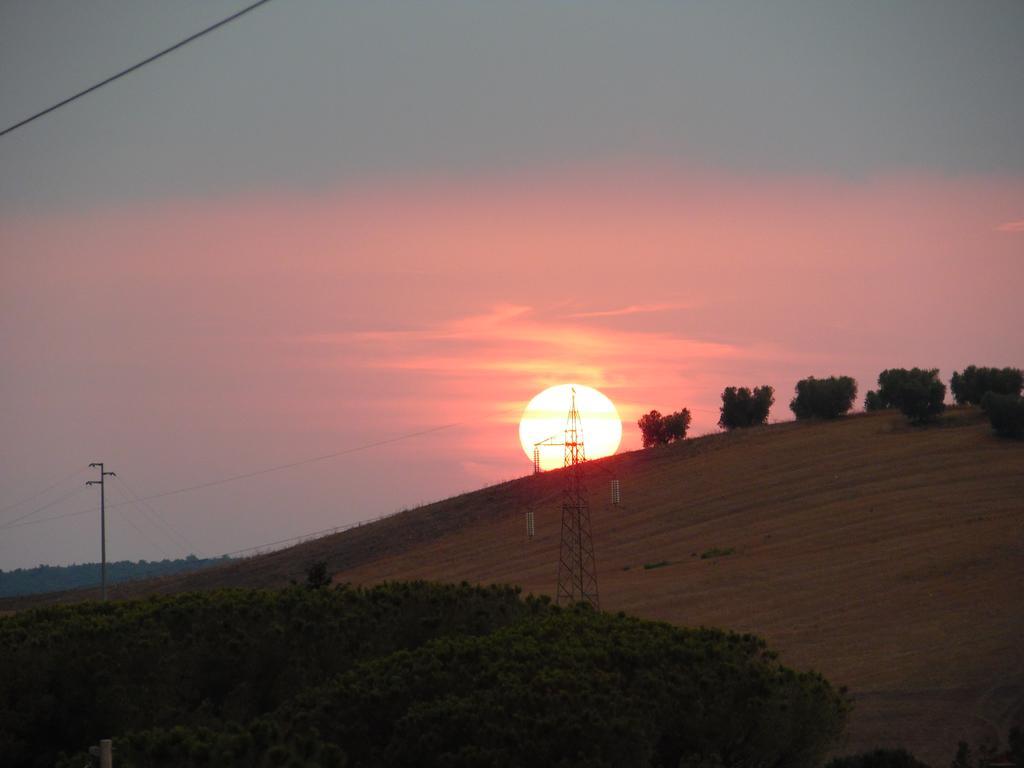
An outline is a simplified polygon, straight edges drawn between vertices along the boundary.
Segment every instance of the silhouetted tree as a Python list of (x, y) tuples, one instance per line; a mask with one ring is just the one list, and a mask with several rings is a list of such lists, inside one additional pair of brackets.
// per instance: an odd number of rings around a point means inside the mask
[(877, 410), (889, 408), (898, 408), (913, 422), (924, 422), (941, 413), (945, 407), (944, 402), (946, 387), (938, 378), (938, 369), (886, 369), (880, 373), (878, 378), (879, 390), (868, 392), (865, 402), (866, 410)]
[(853, 378), (846, 376), (819, 379), (809, 377), (798, 382), (795, 387), (796, 395), (789, 405), (797, 419), (817, 418), (832, 419), (847, 413), (853, 405), (857, 390), (857, 384)]
[(900, 409), (908, 418), (912, 422), (919, 423), (926, 422), (945, 410), (944, 400), (947, 386), (937, 379), (937, 371), (933, 371), (931, 380), (918, 379), (910, 381), (902, 390)]
[(1024, 438), (1024, 398), (1013, 395), (1005, 395), (988, 392), (982, 400), (982, 407), (988, 416), (993, 428), (1000, 436), (1014, 438)]
[(987, 391), (1002, 395), (1020, 396), (1024, 383), (1024, 375), (1020, 369), (1007, 367), (1002, 369), (987, 367), (977, 367), (971, 364), (961, 374), (954, 371), (951, 378), (950, 389), (957, 404), (967, 404), (980, 405)]
[(691, 420), (691, 416), (688, 409), (684, 408), (679, 411), (670, 414), (664, 417), (665, 426), (667, 435), (670, 442), (685, 439)]
[(638, 426), (641, 430), (643, 447), (646, 448), (667, 443), (668, 441), (665, 420), (659, 411), (653, 410), (642, 416), (638, 421)]
[(643, 447), (647, 448), (656, 445), (662, 445), (675, 441), (685, 439), (691, 420), (691, 416), (689, 410), (685, 408), (679, 411), (663, 416), (659, 411), (653, 410), (641, 417), (637, 422), (642, 434)]
[(745, 387), (727, 387), (722, 394), (722, 402), (719, 426), (729, 430), (764, 424), (767, 420), (771, 406), (774, 404), (774, 391), (772, 387), (765, 385), (751, 390)]

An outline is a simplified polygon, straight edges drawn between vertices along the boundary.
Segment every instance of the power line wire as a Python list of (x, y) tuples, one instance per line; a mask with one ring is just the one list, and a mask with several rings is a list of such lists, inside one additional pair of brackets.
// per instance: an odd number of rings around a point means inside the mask
[[(129, 515), (124, 513), (122, 510), (118, 510), (117, 513), (119, 517), (125, 521), (138, 533), (141, 538), (155, 550), (168, 559), (174, 559), (174, 555), (166, 550), (162, 545), (158, 544), (142, 531), (142, 529), (133, 521)], [(121, 494), (120, 489), (117, 489), (117, 493)], [(122, 497), (126, 498), (122, 493)]]
[[(207, 482), (166, 491), (142, 497), (138, 497), (135, 501), (142, 502), (217, 486), (258, 476), (314, 463), (379, 447), (465, 425), (469, 421), (463, 421), (440, 425), (357, 446), (326, 454), (231, 476)], [(24, 522), (15, 521), (0, 526), (2, 530), (53, 521), (94, 512), (96, 508), (91, 508)], [(132, 502), (122, 502), (107, 505), (108, 509), (123, 506)], [(495, 416), (515, 410), (519, 407), (495, 412)]]
[(19, 527), (45, 521), (54, 518), (45, 518), (35, 521), (21, 522), (38, 513), (50, 508), (75, 495), (81, 492), (85, 487), (84, 485), (75, 488), (57, 499), (43, 506), (33, 510), (2, 525), (0, 525), (0, 529), (5, 529)]
[[(380, 446), (454, 427), (465, 425), (467, 421), (445, 424), (328, 454), (231, 477), (222, 480), (141, 498), (119, 478), (118, 479), (135, 498), (133, 502), (125, 502), (108, 506), (108, 508), (119, 507), (131, 503), (210, 486), (315, 462)], [(239, 561), (236, 556), (248, 553), (256, 555), (280, 549), (281, 545), (296, 544), (343, 532), (395, 516), (402, 512), (394, 512), (368, 519), (360, 520), (338, 526), (244, 548), (225, 553), (218, 556), (202, 557), (204, 561)], [(165, 584), (188, 578), (196, 570), (190, 569), (167, 574), (157, 569), (151, 569), (117, 583), (122, 584), (144, 579), (152, 575), (163, 578)], [(55, 516), (26, 524), (55, 520), (88, 513), (95, 510), (88, 509)], [(164, 549), (148, 538), (127, 516), (123, 516), (148, 543), (159, 549)], [(519, 410), (518, 406), (495, 411), (493, 416), (499, 416)], [(596, 468), (608, 473), (602, 466)]]
[[(378, 522), (402, 514), (404, 510), (384, 514), (376, 517), (352, 522), (339, 526), (320, 530), (224, 553), (218, 556), (213, 556), (203, 559), (212, 564), (199, 569), (178, 571), (171, 574), (159, 573), (153, 570), (144, 573), (155, 574), (161, 579), (160, 586), (166, 588), (178, 584), (207, 567), (215, 567), (219, 564), (229, 564), (238, 563), (249, 558), (280, 551), (286, 548), (282, 545), (296, 545)], [(141, 575), (118, 583), (122, 586), (131, 582), (145, 579), (147, 575)], [(284, 572), (282, 576), (302, 575), (304, 568)], [(549, 501), (556, 496), (558, 491), (545, 495), (542, 501)], [(499, 484), (503, 485), (530, 478), (516, 478)]]
[(0, 513), (6, 512), (43, 495), (49, 491), (63, 484), (69, 480), (86, 471), (88, 467), (82, 467), (71, 474), (51, 484), (34, 494), (0, 508)]
[(138, 508), (146, 519), (150, 521), (156, 529), (173, 541), (175, 547), (182, 546), (186, 550), (186, 554), (191, 553), (203, 556), (192, 542), (168, 523), (164, 518), (152, 505), (141, 499), (139, 494), (121, 477), (116, 476), (117, 484), (130, 495), (132, 501), (136, 503)]
[[(78, 516), (98, 511), (98, 507), (86, 509), (61, 514), (24, 522), (13, 522), (8, 524), (0, 525), (0, 530), (5, 530), (44, 523), (46, 522)], [(116, 505), (107, 505), (110, 506), (118, 506)]]
[[(311, 463), (380, 446), (466, 424), (466, 421), (441, 425), (336, 452), (242, 474), (220, 480), (140, 498), (122, 479), (118, 478), (119, 482), (135, 499), (108, 506), (119, 507), (177, 493), (195, 490)], [(254, 555), (263, 554), (287, 544), (296, 544), (349, 530), (385, 519), (401, 513), (395, 512), (334, 527), (228, 552), (219, 556), (203, 557), (204, 561), (237, 560), (235, 556), (250, 553)], [(123, 583), (141, 580), (153, 575), (164, 578), (164, 585), (190, 577), (195, 572), (192, 568), (167, 575), (158, 569), (150, 569), (126, 579)], [(163, 547), (153, 541), (126, 515), (122, 515), (123, 519), (131, 525), (147, 543), (167, 554)], [(65, 518), (94, 511), (88, 509), (25, 523), (30, 524)], [(588, 467), (610, 476), (616, 475), (601, 465), (587, 462)], [(518, 406), (497, 411), (492, 415), (497, 416), (519, 410)], [(145, 504), (155, 514), (152, 506)], [(169, 530), (175, 531), (165, 522)], [(2, 528), (20, 526), (0, 526)]]
[(272, 0), (259, 0), (227, 17), (135, 64), (75, 94), (0, 131), (1, 137), (72, 102), (117, 80), (132, 72), (137, 70), (219, 28), (233, 21)]
[(258, 476), (314, 463), (375, 448), (413, 438), (418, 437), (463, 425), (468, 422), (453, 422), (398, 436), (337, 451), (331, 453), (235, 475), (216, 480), (166, 491), (139, 498), (138, 501), (147, 501), (198, 490), (204, 489)]

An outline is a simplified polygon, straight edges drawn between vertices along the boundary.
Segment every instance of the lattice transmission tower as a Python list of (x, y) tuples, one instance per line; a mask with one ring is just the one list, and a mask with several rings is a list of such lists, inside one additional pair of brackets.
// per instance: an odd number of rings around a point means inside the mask
[(564, 435), (564, 463), (566, 480), (563, 495), (556, 604), (576, 602), (588, 602), (595, 608), (599, 608), (599, 599), (596, 568), (591, 530), (590, 509), (587, 490), (583, 474), (583, 464), (586, 460), (582, 423), (575, 400), (574, 388)]

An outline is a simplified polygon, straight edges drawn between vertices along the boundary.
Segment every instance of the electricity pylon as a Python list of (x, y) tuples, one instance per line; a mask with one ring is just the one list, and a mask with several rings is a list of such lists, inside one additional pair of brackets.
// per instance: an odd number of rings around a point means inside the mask
[(586, 460), (581, 418), (575, 403), (575, 389), (573, 389), (571, 403), (564, 434), (564, 462), (566, 482), (563, 491), (561, 533), (556, 604), (578, 602), (588, 602), (595, 608), (599, 608), (599, 600), (596, 569), (592, 537), (588, 494), (583, 475), (583, 464)]

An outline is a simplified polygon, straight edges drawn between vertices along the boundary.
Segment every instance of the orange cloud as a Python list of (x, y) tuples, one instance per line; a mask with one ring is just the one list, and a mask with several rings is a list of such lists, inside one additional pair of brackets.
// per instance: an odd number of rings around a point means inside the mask
[[(316, 354), (324, 366), (347, 370), (359, 369), (385, 378), (415, 381), (416, 395), (403, 403), (410, 419), (428, 413), (441, 420), (475, 419), (495, 426), (493, 430), (484, 429), (473, 442), (479, 455), (504, 455), (506, 439), (500, 430), (516, 423), (529, 397), (554, 384), (577, 380), (602, 390), (617, 404), (624, 421), (627, 447), (635, 443), (635, 420), (649, 407), (685, 404), (692, 408), (702, 429), (711, 429), (717, 417), (715, 388), (707, 383), (724, 370), (736, 370), (759, 360), (766, 363), (792, 357), (767, 344), (732, 344), (699, 339), (677, 332), (595, 327), (539, 308), (507, 303), (495, 305), (485, 312), (457, 316), (430, 326), (413, 329), (377, 330), (304, 335), (292, 338), (291, 343), (327, 351)], [(651, 388), (675, 392), (671, 403), (651, 393)]]
[[(368, 366), (433, 372), (437, 375), (463, 377), (470, 373), (518, 375), (532, 386), (547, 386), (554, 380), (572, 379), (594, 381), (596, 386), (613, 384), (628, 371), (635, 375), (639, 367), (663, 369), (667, 361), (685, 360), (692, 364), (714, 360), (758, 357), (768, 354), (767, 350), (701, 340), (665, 332), (635, 331), (588, 327), (563, 320), (547, 320), (531, 307), (515, 305), (496, 305), (487, 313), (459, 317), (427, 329), (349, 332), (303, 336), (298, 341), (358, 349), (358, 358)], [(628, 313), (616, 312), (604, 316)]]

